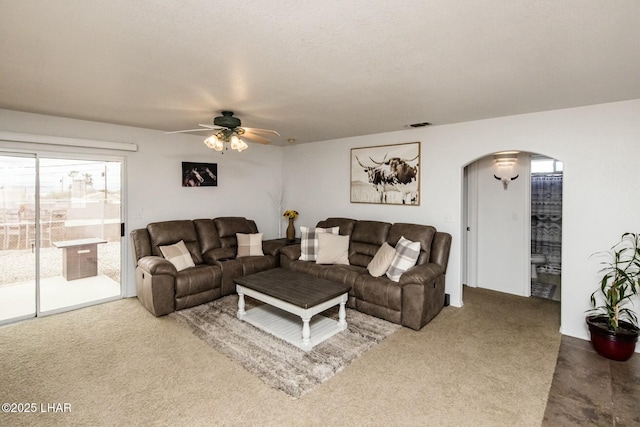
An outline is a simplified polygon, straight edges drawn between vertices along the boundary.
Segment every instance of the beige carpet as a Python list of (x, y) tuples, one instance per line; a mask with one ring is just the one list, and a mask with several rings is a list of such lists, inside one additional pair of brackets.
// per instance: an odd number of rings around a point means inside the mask
[[(229, 295), (212, 302), (170, 314), (191, 332), (211, 346), (240, 364), (263, 380), (266, 384), (285, 393), (292, 398), (299, 398), (335, 375), (375, 345), (402, 327), (400, 326), (347, 308), (348, 328), (323, 342), (306, 352), (251, 325), (237, 319), (238, 295)], [(338, 321), (338, 311), (336, 306), (320, 314)], [(246, 297), (246, 310), (263, 304)]]
[(296, 400), (268, 386), (255, 376), (190, 333), (170, 317), (154, 318), (133, 298), (71, 312), (0, 327), (0, 402), (70, 403), (71, 413), (0, 414), (0, 425), (358, 425), (540, 426), (560, 344), (559, 325), (559, 303), (539, 298), (524, 298), (483, 290), (465, 288), (465, 306), (461, 308), (448, 307), (420, 332), (403, 328), (370, 350), (328, 381)]

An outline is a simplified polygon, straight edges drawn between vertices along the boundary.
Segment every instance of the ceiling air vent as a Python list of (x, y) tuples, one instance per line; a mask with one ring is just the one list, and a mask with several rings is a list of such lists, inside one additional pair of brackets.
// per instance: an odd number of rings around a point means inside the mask
[(419, 127), (423, 127), (431, 125), (431, 123), (429, 122), (420, 122), (422, 123), (418, 123), (410, 124), (409, 127), (417, 128)]

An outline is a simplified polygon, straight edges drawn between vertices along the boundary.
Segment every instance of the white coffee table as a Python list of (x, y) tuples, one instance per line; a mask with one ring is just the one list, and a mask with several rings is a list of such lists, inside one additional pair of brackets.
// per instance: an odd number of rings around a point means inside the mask
[[(237, 317), (305, 351), (309, 351), (315, 346), (347, 328), (346, 313), (345, 307), (350, 286), (313, 277), (286, 269), (277, 268), (236, 279), (236, 289), (239, 296)], [(318, 314), (323, 311), (339, 304), (339, 315), (337, 321)], [(245, 311), (245, 295), (265, 303), (266, 304)]]

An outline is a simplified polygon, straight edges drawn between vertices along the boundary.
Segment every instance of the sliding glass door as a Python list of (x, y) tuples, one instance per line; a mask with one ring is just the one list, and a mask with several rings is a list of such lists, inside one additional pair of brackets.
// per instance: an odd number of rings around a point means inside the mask
[(2, 199), (0, 207), (0, 231), (2, 235), (2, 244), (0, 254), (0, 323), (32, 317), (36, 315), (37, 308), (36, 277), (36, 255), (29, 244), (30, 240), (29, 235), (34, 232), (34, 222), (29, 223), (24, 214), (24, 207), (35, 203), (37, 158), (33, 155), (14, 155), (0, 156), (0, 195)]
[(3, 236), (0, 266), (3, 274), (0, 284), (0, 323), (67, 310), (121, 297), (121, 244), (121, 161), (84, 158), (68, 158), (39, 155), (32, 156), (0, 155), (0, 185), (2, 189), (2, 226)]

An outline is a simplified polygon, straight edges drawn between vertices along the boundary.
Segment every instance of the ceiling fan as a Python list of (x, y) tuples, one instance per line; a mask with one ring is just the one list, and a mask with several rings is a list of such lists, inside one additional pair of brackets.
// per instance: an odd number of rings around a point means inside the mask
[(234, 116), (234, 111), (221, 111), (222, 116), (215, 117), (213, 121), (213, 125), (205, 124), (198, 124), (202, 128), (185, 130), (166, 132), (166, 134), (209, 131), (217, 131), (213, 135), (209, 137), (204, 141), (207, 146), (218, 151), (222, 151), (226, 143), (230, 143), (232, 149), (241, 151), (247, 148), (247, 144), (240, 138), (241, 136), (250, 140), (263, 144), (270, 144), (271, 140), (259, 134), (271, 134), (281, 136), (277, 131), (257, 128), (241, 127), (241, 120)]

